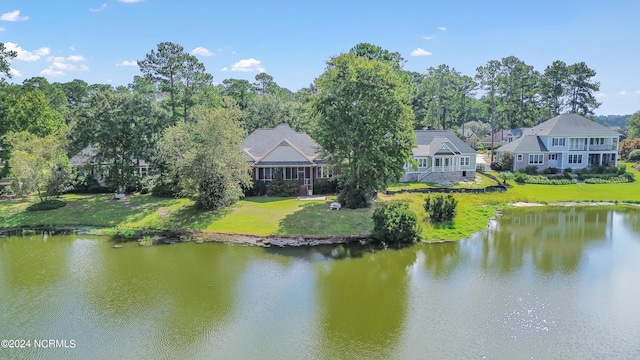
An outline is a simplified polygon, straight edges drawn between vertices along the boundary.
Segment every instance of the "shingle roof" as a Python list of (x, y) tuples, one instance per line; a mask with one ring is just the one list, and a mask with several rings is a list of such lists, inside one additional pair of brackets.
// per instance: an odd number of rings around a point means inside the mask
[(591, 135), (615, 136), (620, 134), (613, 130), (577, 114), (561, 114), (532, 128), (534, 135), (551, 136)]
[[(494, 133), (493, 140), (494, 143), (498, 143), (503, 141), (506, 137), (508, 132), (508, 130), (501, 130), (501, 131)], [(491, 144), (492, 140), (492, 136), (491, 134), (481, 140), (480, 142), (482, 143), (486, 143)]]
[(538, 136), (537, 136), (529, 129), (524, 129), (522, 136), (509, 143), (502, 146), (495, 151), (502, 152), (544, 152), (548, 151), (546, 147)]
[(414, 156), (433, 156), (447, 139), (461, 154), (475, 154), (476, 151), (450, 131), (442, 130), (415, 130), (416, 138), (416, 147), (414, 147), (413, 152)]
[(276, 128), (268, 129), (263, 128), (257, 129), (245, 138), (242, 144), (243, 150), (255, 160), (264, 156), (276, 146), (286, 140), (298, 150), (311, 160), (315, 159), (317, 156), (318, 145), (310, 136), (304, 133), (295, 131), (286, 124), (279, 124)]

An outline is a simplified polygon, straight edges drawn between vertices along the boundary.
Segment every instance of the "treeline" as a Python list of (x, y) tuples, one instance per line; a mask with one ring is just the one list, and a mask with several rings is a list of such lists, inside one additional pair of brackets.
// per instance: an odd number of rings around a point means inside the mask
[[(152, 163), (161, 175), (156, 182), (188, 195), (207, 193), (235, 197), (250, 183), (248, 178), (227, 178), (222, 169), (247, 169), (237, 161), (244, 156), (239, 149), (237, 153), (227, 153), (226, 149), (203, 138), (204, 134), (227, 146), (238, 147), (244, 136), (258, 128), (270, 128), (284, 122), (296, 130), (319, 136), (318, 88), (315, 82), (295, 93), (278, 85), (272, 76), (260, 72), (254, 80), (226, 79), (216, 85), (202, 63), (178, 44), (162, 42), (138, 62), (142, 75), (134, 77), (129, 85), (116, 87), (106, 84), (89, 84), (82, 80), (49, 83), (44, 77), (29, 78), (21, 84), (10, 84), (3, 78), (0, 82), (0, 158), (5, 164), (0, 177), (18, 174), (27, 178), (33, 169), (17, 160), (11, 149), (20, 148), (23, 156), (43, 144), (28, 143), (34, 137), (14, 135), (25, 132), (50, 142), (57, 141), (66, 161), (60, 156), (41, 164), (50, 178), (60, 169), (67, 169), (68, 159), (90, 145), (97, 150), (94, 160), (107, 168), (106, 175), (109, 186), (122, 190), (141, 186), (142, 181), (131, 159), (143, 159)], [(569, 65), (557, 60), (540, 72), (514, 56), (492, 61), (477, 68), (476, 74), (464, 75), (444, 64), (421, 73), (403, 71), (404, 59), (398, 54), (371, 44), (358, 44), (348, 53), (388, 64), (400, 78), (402, 91), (407, 93), (407, 104), (413, 111), (413, 128), (457, 129), (466, 124), (481, 136), (491, 131), (537, 124), (557, 114), (571, 111), (591, 117), (599, 105), (594, 96), (600, 84), (593, 79), (597, 73), (582, 62)], [(0, 42), (0, 73), (10, 78), (8, 61), (17, 54), (6, 50)], [(44, 180), (30, 186), (23, 184), (25, 191), (37, 191), (53, 186)], [(203, 199), (200, 204), (209, 208), (227, 204), (227, 200), (213, 204)], [(206, 126), (221, 127), (212, 133), (205, 131)], [(226, 164), (216, 152), (234, 160)], [(209, 168), (221, 169), (219, 173), (203, 171)], [(366, 95), (368, 84), (361, 84), (362, 92)], [(190, 151), (194, 148), (209, 147), (206, 151)], [(229, 180), (237, 184), (227, 187)]]

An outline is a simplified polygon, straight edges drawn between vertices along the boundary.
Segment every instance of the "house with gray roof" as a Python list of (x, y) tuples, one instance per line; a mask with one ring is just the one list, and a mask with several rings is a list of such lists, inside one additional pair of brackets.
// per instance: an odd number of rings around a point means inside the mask
[(313, 181), (328, 181), (332, 176), (329, 165), (319, 157), (319, 146), (308, 134), (294, 131), (286, 124), (281, 124), (271, 129), (259, 128), (245, 138), (242, 144), (242, 148), (252, 166), (252, 179), (268, 183), (274, 179), (277, 171), (281, 171), (285, 180), (297, 180), (300, 195), (309, 195), (313, 193)]
[(444, 130), (415, 130), (416, 140), (416, 145), (412, 151), (412, 156), (417, 165), (409, 164), (405, 164), (405, 173), (401, 181), (433, 182), (443, 184), (455, 183), (459, 181), (475, 179), (476, 165), (476, 151), (472, 148), (464, 141), (451, 132)]
[(591, 166), (617, 166), (618, 145), (620, 134), (606, 127), (586, 118), (576, 114), (563, 114), (546, 121), (532, 128), (523, 129), (522, 136), (502, 146), (496, 150), (498, 159), (506, 153), (514, 153), (513, 172), (529, 166), (534, 166), (541, 170), (551, 167), (561, 169), (579, 169)]

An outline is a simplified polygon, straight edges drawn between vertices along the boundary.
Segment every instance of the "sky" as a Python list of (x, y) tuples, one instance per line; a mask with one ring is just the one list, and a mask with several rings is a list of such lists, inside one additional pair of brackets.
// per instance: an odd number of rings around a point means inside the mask
[(640, 110), (640, 22), (636, 19), (640, 13), (640, 0), (622, 0), (611, 2), (587, 0), (523, 1), (515, 0), (455, 1), (389, 1), (367, 0), (286, 1), (134, 0), (1, 0), (0, 5), (0, 40), (7, 48), (18, 51), (18, 58), (11, 60), (12, 83), (20, 83), (34, 76), (43, 76), (50, 82), (64, 82), (81, 79), (91, 84), (127, 85), (140, 73), (136, 61), (141, 60), (161, 42), (177, 43), (200, 60), (218, 84), (228, 78), (253, 80), (260, 71), (272, 76), (277, 84), (294, 92), (310, 84), (323, 73), (329, 58), (347, 52), (358, 43), (367, 42), (401, 54), (406, 61), (403, 69), (423, 73), (430, 67), (446, 64), (465, 75), (474, 76), (478, 66), (513, 55), (541, 72), (556, 59), (569, 64), (584, 62), (597, 73), (595, 80), (601, 84), (596, 96), (602, 104), (595, 112), (599, 115), (619, 115), (630, 114)]

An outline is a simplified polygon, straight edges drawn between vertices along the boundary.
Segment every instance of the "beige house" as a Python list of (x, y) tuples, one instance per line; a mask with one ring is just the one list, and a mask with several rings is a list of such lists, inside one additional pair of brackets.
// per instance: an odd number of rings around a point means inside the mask
[(274, 129), (257, 129), (244, 139), (242, 148), (252, 166), (252, 175), (253, 179), (267, 183), (273, 180), (277, 172), (281, 171), (285, 180), (298, 180), (299, 195), (313, 195), (313, 181), (326, 181), (333, 177), (328, 164), (319, 158), (318, 145), (310, 136), (304, 133), (295, 131), (286, 124), (280, 124)]

